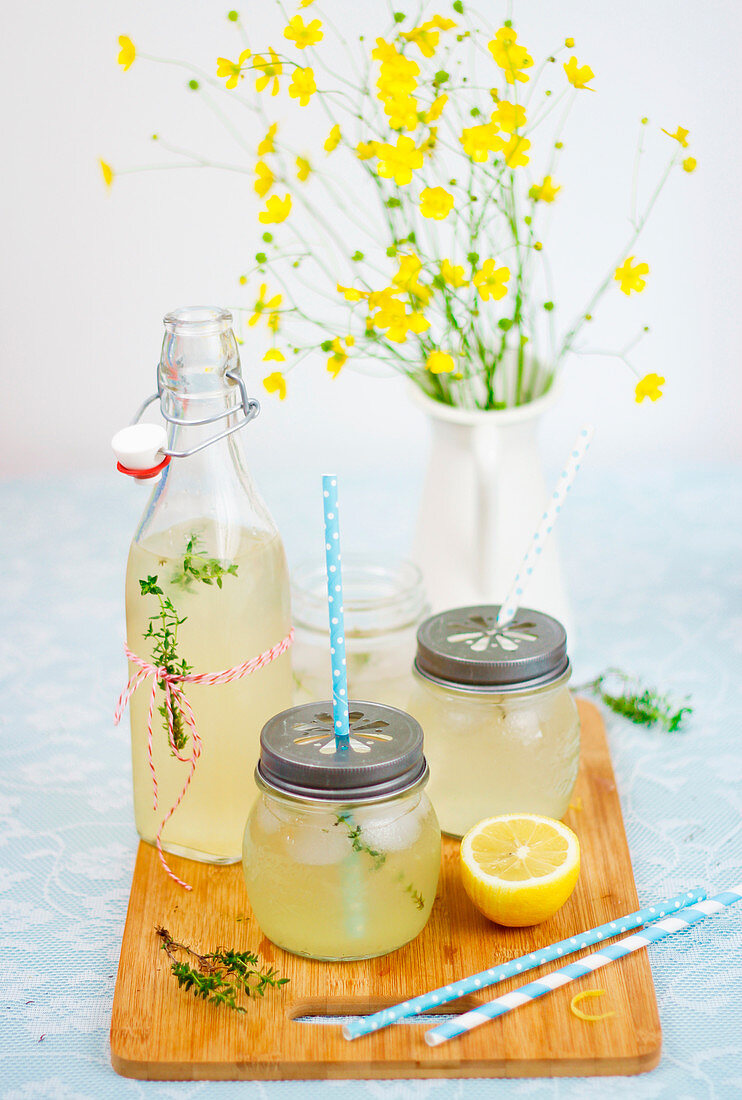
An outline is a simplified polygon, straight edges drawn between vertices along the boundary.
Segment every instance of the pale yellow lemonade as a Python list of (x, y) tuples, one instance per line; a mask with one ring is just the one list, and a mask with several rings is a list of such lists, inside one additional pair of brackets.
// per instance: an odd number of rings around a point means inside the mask
[(429, 793), (444, 832), (460, 837), (481, 819), (510, 812), (529, 812), (559, 820), (566, 814), (577, 776), (580, 752), (580, 726), (577, 708), (565, 682), (520, 693), (488, 694), (457, 690), (429, 682), (416, 675), (411, 693), (404, 706), (425, 730), (425, 749), (430, 769)]
[(272, 942), (289, 951), (319, 959), (346, 960), (374, 957), (394, 950), (415, 938), (426, 924), (435, 898), (440, 865), (440, 831), (434, 810), (424, 790), (419, 789), (370, 805), (319, 802), (312, 805), (264, 789), (253, 807), (245, 830), (243, 860), (248, 897), (259, 927)]
[[(214, 673), (240, 664), (280, 642), (290, 630), (287, 566), (280, 536), (236, 528), (218, 532), (213, 522), (202, 518), (161, 531), (139, 543), (133, 541), (128, 560), (126, 586), (127, 636), (129, 648), (143, 659), (151, 660), (154, 640), (143, 637), (160, 606), (155, 595), (142, 595), (139, 581), (153, 575), (183, 621), (177, 628), (177, 656), (187, 661), (194, 673)], [(162, 844), (169, 851), (214, 862), (239, 860), (244, 823), (254, 795), (252, 777), (259, 754), (260, 731), (267, 718), (292, 704), (291, 654), (287, 652), (267, 666), (239, 680), (221, 685), (185, 685), (186, 696), (192, 705), (203, 748), (185, 798), (163, 830)], [(164, 701), (159, 689), (153, 719), (153, 756), (159, 791), (158, 808), (153, 810), (152, 781), (147, 754), (147, 718), (152, 686), (151, 678), (135, 692), (130, 702), (135, 820), (140, 836), (153, 844), (162, 820), (179, 795), (190, 767), (173, 757), (159, 707)], [(192, 535), (201, 553), (233, 571), (222, 576), (222, 587), (192, 578), (183, 582), (183, 557)], [(192, 745), (190, 738), (181, 755), (190, 756)], [(138, 670), (130, 662), (130, 676)]]

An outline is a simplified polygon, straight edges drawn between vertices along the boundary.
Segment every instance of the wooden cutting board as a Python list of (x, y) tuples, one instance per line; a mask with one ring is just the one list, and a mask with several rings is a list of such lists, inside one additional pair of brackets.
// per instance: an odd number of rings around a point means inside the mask
[[(141, 842), (134, 873), (115, 991), (110, 1039), (113, 1069), (125, 1076), (143, 1079), (253, 1079), (571, 1076), (633, 1074), (652, 1069), (660, 1058), (661, 1034), (651, 970), (644, 950), (437, 1048), (427, 1047), (422, 1035), (436, 1018), (397, 1025), (354, 1042), (345, 1041), (337, 1023), (299, 1021), (299, 1017), (365, 1014), (629, 913), (639, 907), (615, 781), (601, 716), (593, 705), (580, 700), (582, 727), (581, 770), (567, 821), (580, 837), (583, 864), (577, 889), (558, 915), (534, 929), (504, 929), (489, 922), (472, 907), (458, 882), (458, 843), (445, 837), (441, 883), (429, 924), (415, 941), (389, 956), (356, 963), (330, 964), (306, 960), (281, 951), (263, 937), (249, 909), (240, 866), (210, 866), (172, 857), (172, 868), (194, 886), (189, 894), (165, 877), (153, 848)], [(200, 1001), (179, 989), (153, 931), (162, 923), (176, 939), (204, 953), (220, 946), (256, 949), (291, 982), (249, 1004), (247, 1016)], [(570, 1000), (577, 991), (598, 986), (606, 995), (585, 1005), (587, 1012), (615, 1011), (615, 1017), (589, 1024), (570, 1013)], [(460, 1012), (524, 983), (522, 979), (505, 982), (439, 1010)]]

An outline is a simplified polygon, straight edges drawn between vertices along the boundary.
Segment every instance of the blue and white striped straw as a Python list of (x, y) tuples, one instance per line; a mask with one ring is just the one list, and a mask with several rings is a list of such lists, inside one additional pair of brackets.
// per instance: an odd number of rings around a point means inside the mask
[(536, 951), (397, 1004), (343, 1026), (342, 1033), (346, 1039), (354, 1039), (386, 1027), (403, 1018), (421, 1013), (528, 971), (605, 940), (666, 916), (705, 898), (706, 891), (692, 890), (678, 895), (666, 901), (642, 909)]
[(326, 564), (329, 614), (333, 712), (336, 748), (340, 751), (349, 749), (349, 721), (343, 602), (338, 507), (337, 478), (332, 475), (324, 475), (323, 482)]
[(699, 903), (623, 939), (522, 987), (427, 1031), (424, 1037), (427, 1045), (435, 1046), (471, 1030), (524, 1004), (529, 1003), (570, 982), (591, 973), (616, 960), (685, 929), (726, 907), (742, 900), (742, 884)]
[(515, 616), (531, 576), (535, 569), (545, 543), (553, 527), (593, 438), (594, 428), (588, 424), (580, 432), (571, 450), (570, 454), (519, 569), (497, 616), (496, 625), (501, 627), (510, 623)]

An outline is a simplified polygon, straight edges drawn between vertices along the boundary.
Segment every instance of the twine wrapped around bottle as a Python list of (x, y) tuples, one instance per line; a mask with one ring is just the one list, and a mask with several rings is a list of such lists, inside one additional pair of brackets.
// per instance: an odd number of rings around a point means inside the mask
[[(133, 653), (125, 643), (124, 650), (129, 661), (138, 666), (139, 671), (133, 674), (119, 698), (114, 715), (114, 725), (118, 725), (129, 700), (141, 685), (151, 676), (152, 685), (147, 722), (147, 751), (153, 786), (153, 809), (158, 808), (158, 784), (152, 749), (152, 725), (158, 685), (163, 685), (168, 723), (168, 740), (173, 754), (179, 761), (190, 765), (186, 780), (175, 802), (161, 822), (155, 841), (160, 861), (167, 874), (178, 884), (188, 890), (193, 888), (177, 876), (168, 865), (162, 850), (161, 837), (165, 826), (180, 805), (189, 787), (201, 752), (202, 742), (197, 729), (194, 713), (181, 685), (186, 683), (214, 686), (240, 679), (270, 664), (289, 649), (295, 639), (293, 626), (288, 634), (279, 642), (259, 655), (228, 669), (213, 673), (172, 674)], [(182, 712), (191, 731), (191, 755), (182, 755), (175, 743), (172, 717), (174, 708)]]

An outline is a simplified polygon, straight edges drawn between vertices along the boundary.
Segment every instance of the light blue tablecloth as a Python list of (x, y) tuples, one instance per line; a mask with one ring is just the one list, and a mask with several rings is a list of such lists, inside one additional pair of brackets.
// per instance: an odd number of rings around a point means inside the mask
[[(108, 1036), (114, 981), (137, 840), (132, 822), (128, 730), (112, 728), (112, 708), (123, 682), (123, 574), (128, 542), (143, 504), (143, 492), (114, 475), (1, 484), (0, 667), (2, 682), (0, 801), (0, 1096), (5, 1100), (105, 1100), (109, 1097), (323, 1099), (333, 1093), (347, 1100), (403, 1100), (437, 1095), (472, 1100), (493, 1096), (679, 1098), (742, 1096), (742, 906), (650, 950), (664, 1034), (661, 1066), (642, 1077), (580, 1080), (263, 1083), (151, 1083), (122, 1080), (110, 1068)], [(696, 712), (683, 733), (671, 736), (608, 717), (608, 729), (640, 897), (644, 903), (695, 884), (718, 890), (742, 882), (742, 752), (740, 748), (740, 676), (742, 648), (742, 470), (642, 471), (606, 476), (587, 469), (559, 527), (577, 622), (576, 682), (613, 663), (638, 671), (664, 688), (692, 694)], [(420, 471), (387, 479), (378, 470), (343, 483), (345, 546), (406, 550)], [(294, 474), (264, 476), (262, 485), (294, 561), (307, 552), (307, 531), (319, 531), (320, 501), (297, 493)]]

